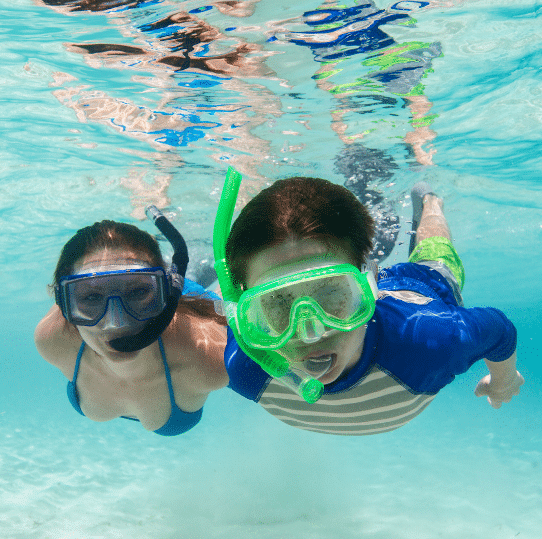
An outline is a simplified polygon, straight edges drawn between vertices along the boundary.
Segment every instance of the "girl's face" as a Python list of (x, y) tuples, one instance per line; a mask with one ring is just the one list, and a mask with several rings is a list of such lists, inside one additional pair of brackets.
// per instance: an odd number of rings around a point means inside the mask
[[(306, 344), (298, 339), (293, 339), (284, 346), (276, 351), (290, 362), (301, 362), (332, 355), (333, 359), (331, 366), (325, 375), (319, 378), (324, 384), (329, 384), (348, 372), (358, 361), (362, 352), (366, 326), (362, 326), (349, 332), (336, 331), (312, 344)], [(247, 286), (251, 289), (258, 281), (259, 285), (266, 280), (266, 276), (284, 264), (301, 261), (319, 255), (332, 255), (337, 264), (346, 263), (355, 265), (354, 259), (347, 248), (337, 243), (331, 246), (318, 239), (305, 239), (289, 238), (285, 242), (266, 248), (249, 258), (247, 266)]]
[[(146, 325), (145, 321), (131, 321), (131, 325), (123, 327), (112, 320), (111, 305), (108, 310), (102, 319), (95, 326), (76, 326), (84, 342), (99, 355), (114, 359), (125, 359), (136, 356), (137, 352), (126, 353), (117, 351), (108, 344), (113, 339), (138, 332)], [(132, 267), (150, 267), (149, 263), (141, 260), (141, 255), (122, 249), (100, 249), (84, 256), (75, 263), (72, 274), (82, 274), (100, 271), (110, 271), (121, 270)]]

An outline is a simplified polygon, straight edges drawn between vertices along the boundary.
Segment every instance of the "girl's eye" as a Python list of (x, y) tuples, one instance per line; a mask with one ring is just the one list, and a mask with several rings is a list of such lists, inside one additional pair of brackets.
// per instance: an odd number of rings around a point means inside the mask
[(103, 301), (103, 295), (98, 293), (89, 293), (81, 297), (79, 297), (78, 301), (81, 301), (87, 303), (87, 304), (96, 303)]
[(126, 297), (130, 300), (138, 300), (146, 298), (150, 291), (151, 290), (147, 287), (137, 287), (139, 288), (134, 288), (127, 292)]

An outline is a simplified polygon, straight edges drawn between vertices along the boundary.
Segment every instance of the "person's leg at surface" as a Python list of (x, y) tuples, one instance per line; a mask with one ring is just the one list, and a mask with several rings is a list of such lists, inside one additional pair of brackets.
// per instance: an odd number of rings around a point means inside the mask
[(415, 234), (415, 244), (417, 245), (426, 238), (437, 236), (447, 238), (451, 243), (451, 233), (443, 212), (443, 200), (432, 193), (428, 193), (422, 198), (423, 209), (418, 227)]
[(412, 233), (409, 251), (409, 256), (413, 251), (415, 246), (425, 239), (433, 236), (447, 238), (451, 243), (451, 233), (443, 212), (443, 200), (433, 193), (430, 185), (426, 182), (418, 182), (413, 187), (411, 191), (411, 200), (413, 209), (412, 226)]
[(458, 304), (462, 306), (461, 290), (464, 284), (465, 275), (463, 266), (460, 258), (452, 244), (451, 233), (443, 211), (443, 200), (434, 194), (429, 184), (425, 182), (419, 182), (412, 187), (411, 196), (413, 211), (412, 226), (414, 233), (411, 240), (409, 255), (409, 262), (424, 264), (440, 272), (446, 279), (452, 288)]

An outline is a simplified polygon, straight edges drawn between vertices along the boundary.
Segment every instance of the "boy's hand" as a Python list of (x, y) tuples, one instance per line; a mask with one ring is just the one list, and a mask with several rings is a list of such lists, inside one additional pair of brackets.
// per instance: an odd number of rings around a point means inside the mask
[(508, 380), (506, 385), (492, 381), (491, 375), (486, 375), (477, 385), (475, 389), (475, 396), (486, 396), (489, 403), (492, 407), (496, 409), (500, 408), (503, 402), (510, 402), (513, 396), (519, 395), (521, 385), (523, 385), (525, 381), (522, 375), (517, 371), (515, 371), (515, 376), (512, 380)]

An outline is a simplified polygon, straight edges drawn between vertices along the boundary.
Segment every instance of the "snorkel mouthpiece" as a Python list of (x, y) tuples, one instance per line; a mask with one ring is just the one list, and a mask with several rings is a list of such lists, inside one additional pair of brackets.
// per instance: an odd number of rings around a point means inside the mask
[(302, 362), (303, 368), (305, 371), (310, 373), (316, 378), (320, 378), (326, 374), (333, 365), (334, 357), (331, 355), (316, 358), (310, 358)]
[[(228, 302), (233, 307), (232, 303), (237, 303), (242, 293), (240, 287), (235, 284), (226, 260), (226, 244), (230, 229), (238, 193), (242, 177), (231, 165), (228, 169), (214, 225), (213, 238), (213, 246), (215, 262), (215, 268), (224, 302), (228, 307)], [(226, 307), (225, 313), (230, 327), (241, 350), (261, 367), (265, 372), (296, 392), (308, 403), (314, 403), (320, 398), (323, 392), (323, 383), (311, 377), (301, 376), (291, 369), (288, 361), (275, 351), (258, 349), (248, 346), (241, 335), (237, 325), (235, 308)]]

